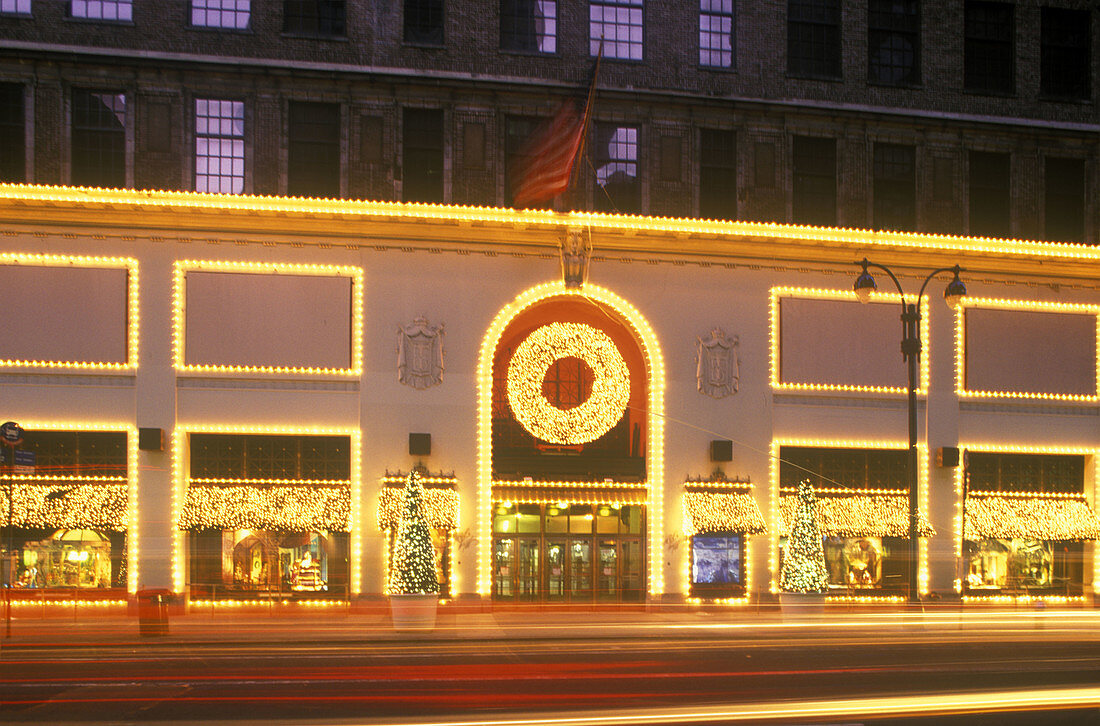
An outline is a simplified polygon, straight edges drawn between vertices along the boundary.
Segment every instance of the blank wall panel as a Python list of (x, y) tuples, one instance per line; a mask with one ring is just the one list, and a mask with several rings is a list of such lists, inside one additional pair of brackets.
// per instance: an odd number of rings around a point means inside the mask
[(1095, 314), (1080, 314), (975, 308), (965, 309), (965, 385), (967, 391), (1091, 396), (1096, 394), (1096, 356), (1097, 318)]
[(906, 368), (900, 352), (901, 335), (900, 304), (850, 302), (846, 301), (792, 298), (782, 298), (780, 302), (780, 382), (790, 384), (882, 387), (904, 388), (907, 383)]
[(0, 265), (0, 289), (4, 297), (4, 314), (0, 316), (0, 359), (21, 362), (77, 362), (122, 365), (127, 364), (127, 270), (102, 268), (37, 266), (22, 265)]
[(316, 368), (347, 369), (351, 366), (351, 319), (352, 281), (349, 277), (187, 271), (185, 284), (186, 296), (184, 359), (186, 365), (211, 365), (243, 367)]

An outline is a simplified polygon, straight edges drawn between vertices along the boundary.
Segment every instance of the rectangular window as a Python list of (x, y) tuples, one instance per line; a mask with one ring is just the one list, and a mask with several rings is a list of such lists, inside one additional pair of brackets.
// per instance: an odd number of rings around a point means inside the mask
[(1084, 490), (1085, 457), (1080, 455), (1052, 454), (1021, 454), (969, 451), (967, 460), (968, 490), (1019, 493), (1081, 494)]
[(127, 434), (122, 432), (66, 431), (27, 431), (22, 449), (36, 453), (35, 472), (64, 477), (74, 476), (123, 477), (127, 476)]
[(1010, 233), (1010, 156), (1006, 153), (995, 153), (971, 151), (969, 155), (969, 210), (970, 218), (969, 233), (975, 236), (1008, 237)]
[(556, 52), (557, 8), (557, 0), (502, 0), (500, 11), (500, 30), (501, 46), (503, 50), (552, 54)]
[(1085, 200), (1085, 165), (1082, 159), (1048, 158), (1045, 162), (1045, 239), (1053, 241), (1084, 242)]
[(967, 90), (996, 93), (1010, 94), (1014, 92), (1014, 6), (1008, 3), (992, 2), (966, 2), (964, 26), (964, 86)]
[(444, 13), (443, 0), (406, 0), (404, 11), (404, 41), (411, 44), (439, 46), (444, 44), (444, 33), (443, 29)]
[(350, 479), (350, 440), (347, 436), (233, 434), (208, 434), (192, 433), (190, 451), (190, 477), (218, 479), (270, 479), (316, 481), (344, 481)]
[(744, 576), (743, 559), (743, 535), (738, 532), (696, 534), (692, 537), (691, 548), (691, 597), (714, 598), (732, 597), (743, 593)]
[(837, 206), (837, 163), (835, 139), (796, 136), (793, 140), (793, 196), (792, 221), (797, 224), (832, 226), (836, 224)]
[(24, 98), (24, 89), (22, 85), (11, 83), (0, 83), (0, 182), (26, 182), (26, 128)]
[(1043, 7), (1041, 17), (1041, 95), (1054, 98), (1087, 99), (1091, 96), (1091, 14), (1089, 10), (1079, 10)]
[(247, 29), (249, 25), (251, 0), (191, 0), (191, 22), (193, 26), (232, 29)]
[(289, 122), (287, 195), (294, 196), (337, 198), (340, 194), (340, 109), (338, 104), (290, 101), (288, 109)]
[(893, 230), (914, 230), (916, 225), (915, 148), (911, 145), (875, 144), (873, 154), (873, 223), (875, 228)]
[(810, 78), (839, 79), (841, 75), (841, 11), (839, 0), (788, 0), (788, 73), (793, 76)]
[(71, 0), (70, 11), (72, 17), (123, 22), (132, 22), (132, 0)]
[(700, 156), (700, 217), (707, 219), (729, 220), (736, 218), (737, 201), (736, 196), (736, 158), (735, 135), (733, 131), (723, 130), (703, 129), (701, 133)]
[(71, 142), (71, 181), (73, 185), (82, 186), (121, 188), (126, 186), (126, 156), (125, 141), (126, 95), (117, 91), (100, 91), (72, 89)]
[(918, 0), (871, 0), (868, 7), (868, 80), (873, 83), (903, 86), (917, 85), (920, 80), (920, 24)]
[(604, 57), (608, 58), (632, 60), (643, 60), (643, 0), (591, 0), (590, 5), (590, 56), (597, 56), (602, 48)]
[(701, 66), (728, 68), (734, 67), (733, 37), (734, 17), (733, 0), (700, 0), (699, 48), (700, 48), (699, 62)]
[[(528, 142), (532, 138), (536, 131), (546, 120), (536, 117), (523, 117), (511, 116), (506, 118), (505, 143), (506, 165), (505, 169), (507, 201), (508, 206), (513, 206), (513, 189), (518, 180), (516, 177), (520, 170), (526, 168), (530, 155), (527, 151)], [(539, 205), (529, 204), (525, 206), (536, 206), (540, 208), (548, 208), (552, 207), (553, 199), (545, 201)]]
[(640, 211), (640, 185), (638, 175), (638, 128), (633, 126), (622, 126), (615, 124), (597, 124), (595, 128), (595, 141), (594, 148), (597, 189), (595, 193), (595, 208), (599, 211), (625, 213), (635, 213)]
[(812, 483), (817, 487), (840, 487), (856, 489), (903, 490), (908, 489), (907, 468), (907, 450), (782, 446), (780, 453), (780, 489), (796, 489), (800, 482), (813, 472)]
[(31, 0), (0, 0), (0, 13), (9, 14), (20, 14), (31, 15)]
[(443, 134), (443, 111), (438, 109), (405, 109), (403, 123), (403, 201), (444, 202), (443, 169), (444, 157)]
[(283, 32), (302, 35), (344, 37), (346, 30), (346, 2), (342, 0), (284, 0)]
[(244, 190), (244, 103), (236, 101), (197, 99), (195, 124), (196, 162), (195, 191), (238, 194)]

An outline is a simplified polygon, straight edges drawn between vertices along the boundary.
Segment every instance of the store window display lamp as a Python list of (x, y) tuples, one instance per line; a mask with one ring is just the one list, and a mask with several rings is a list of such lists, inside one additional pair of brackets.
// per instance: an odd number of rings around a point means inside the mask
[(901, 302), (902, 341), (901, 350), (908, 372), (908, 448), (907, 465), (909, 529), (908, 576), (908, 598), (910, 603), (920, 603), (918, 578), (919, 540), (920, 531), (918, 518), (919, 494), (917, 440), (917, 418), (916, 391), (918, 387), (918, 370), (922, 344), (920, 336), (920, 307), (926, 287), (933, 278), (942, 273), (952, 273), (953, 277), (944, 290), (945, 302), (954, 311), (966, 293), (966, 288), (959, 275), (964, 270), (958, 265), (935, 269), (925, 277), (915, 300), (907, 302), (905, 293), (896, 275), (888, 267), (864, 259), (857, 263), (863, 268), (852, 287), (861, 303), (869, 302), (872, 294), (877, 290), (877, 285), (868, 268), (873, 268), (885, 272), (896, 286)]

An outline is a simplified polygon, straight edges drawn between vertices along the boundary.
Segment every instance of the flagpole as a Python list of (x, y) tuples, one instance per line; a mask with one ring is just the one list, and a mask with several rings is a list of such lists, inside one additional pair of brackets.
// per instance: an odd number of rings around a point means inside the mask
[(575, 182), (579, 166), (576, 161), (583, 158), (586, 151), (588, 131), (591, 120), (591, 113), (596, 91), (596, 87), (603, 48), (603, 42), (602, 37), (592, 74), (592, 78), (583, 113), (580, 145), (572, 167), (565, 197), (568, 212), (574, 211), (574, 203)]

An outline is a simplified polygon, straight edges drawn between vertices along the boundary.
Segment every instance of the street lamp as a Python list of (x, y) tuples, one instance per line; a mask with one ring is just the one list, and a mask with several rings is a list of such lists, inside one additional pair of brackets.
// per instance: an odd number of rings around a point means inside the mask
[(919, 541), (918, 503), (919, 497), (917, 446), (917, 420), (916, 397), (918, 366), (922, 346), (919, 327), (921, 319), (920, 306), (926, 286), (937, 275), (944, 272), (953, 272), (953, 278), (945, 288), (944, 295), (947, 305), (954, 310), (966, 293), (966, 288), (959, 276), (963, 269), (958, 265), (936, 269), (928, 274), (921, 286), (915, 302), (906, 303), (905, 294), (898, 279), (890, 269), (865, 259), (857, 263), (863, 268), (854, 285), (854, 290), (861, 303), (867, 303), (878, 286), (867, 268), (876, 268), (886, 273), (896, 286), (901, 300), (902, 343), (901, 350), (908, 369), (908, 423), (909, 445), (907, 461), (909, 527), (909, 599), (910, 603), (919, 603), (918, 571)]

